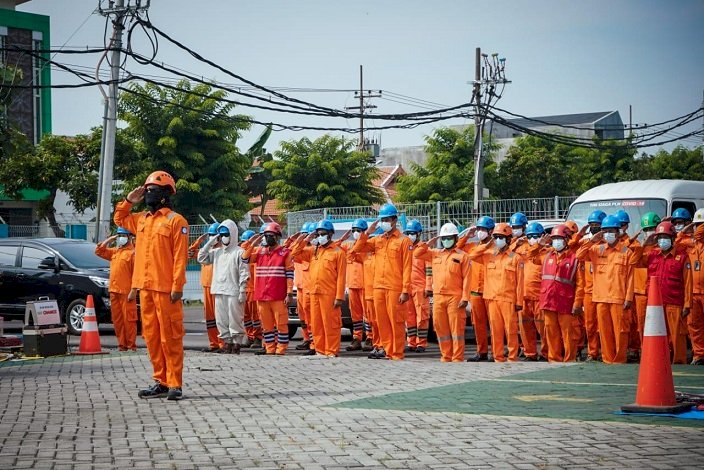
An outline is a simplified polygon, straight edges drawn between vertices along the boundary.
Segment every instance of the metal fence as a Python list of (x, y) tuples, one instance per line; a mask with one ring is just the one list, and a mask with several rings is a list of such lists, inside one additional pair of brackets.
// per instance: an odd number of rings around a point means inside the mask
[[(417, 219), (427, 228), (427, 232), (437, 232), (444, 223), (451, 222), (463, 227), (467, 227), (473, 224), (481, 215), (489, 215), (498, 222), (506, 222), (514, 212), (522, 212), (531, 220), (556, 219), (563, 219), (566, 215), (570, 204), (575, 200), (576, 196), (561, 197), (557, 196), (551, 198), (531, 198), (521, 199), (487, 200), (480, 201), (476, 211), (472, 201), (461, 201), (407, 204), (395, 204), (400, 214), (399, 219), (402, 226), (412, 219)], [(335, 221), (348, 221), (358, 218), (376, 218), (377, 210), (374, 206), (357, 206), (316, 209), (303, 211), (290, 212), (286, 214), (287, 230), (289, 235), (299, 231), (303, 224), (310, 221), (318, 221), (322, 219), (329, 219)]]

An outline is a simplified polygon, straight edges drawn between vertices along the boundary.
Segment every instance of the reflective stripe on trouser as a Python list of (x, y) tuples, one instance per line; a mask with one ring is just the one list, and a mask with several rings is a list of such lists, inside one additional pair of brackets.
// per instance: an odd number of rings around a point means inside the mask
[(210, 291), (210, 287), (203, 287), (204, 318), (206, 323), (206, 328), (209, 341), (209, 347), (212, 349), (219, 349), (224, 343), (219, 339), (217, 325), (215, 318), (215, 303), (214, 298)]
[(365, 322), (369, 327), (368, 338), (371, 338), (374, 347), (381, 347), (381, 341), (378, 333), (378, 329), (373, 298), (365, 298), (365, 305), (366, 303), (365, 313), (366, 317)]
[(687, 354), (687, 345), (686, 341), (687, 335), (687, 326), (685, 320), (681, 317), (682, 307), (671, 305), (663, 305), (667, 325), (668, 335), (672, 357), (673, 364), (686, 364)]
[(692, 297), (692, 307), (687, 318), (688, 331), (692, 345), (693, 355), (693, 360), (704, 359), (704, 295), (700, 294), (694, 294)]
[(183, 361), (184, 354), (183, 345), (184, 328), (183, 319), (183, 305), (181, 300), (171, 304), (170, 293), (140, 289), (140, 302), (142, 326), (142, 335), (145, 341), (153, 368), (153, 379), (163, 385), (173, 388), (182, 387)]
[(272, 353), (284, 354), (288, 345), (288, 311), (284, 301), (258, 301), (257, 304), (259, 313), (263, 327), (263, 331), (264, 343), (267, 353), (274, 354)]
[(592, 300), (592, 294), (584, 294), (584, 319), (587, 343), (588, 351), (589, 356), (595, 359), (598, 357), (600, 350), (600, 337), (598, 325), (599, 325), (596, 304)]
[(128, 294), (123, 294), (110, 292), (111, 314), (111, 318), (120, 349), (136, 349), (137, 315), (137, 305), (136, 301), (128, 302), (127, 300)]
[(407, 303), (408, 309), (406, 320), (407, 336), (407, 342), (410, 347), (427, 347), (427, 341), (430, 312), (429, 299), (424, 295), (424, 291), (416, 291), (411, 294), (411, 297)]
[(238, 302), (238, 296), (234, 295), (215, 294), (215, 305), (216, 321), (220, 339), (225, 343), (230, 344), (243, 344), (246, 337), (243, 318), (244, 314), (244, 305)]
[(363, 337), (364, 323), (364, 289), (350, 288), (348, 291), (348, 301), (353, 325), (352, 330), (353, 338), (362, 341)]
[(303, 341), (307, 341), (311, 338), (310, 323), (311, 325), (310, 316), (310, 297), (307, 291), (305, 291), (300, 287), (297, 291), (297, 306), (296, 304), (297, 311), (301, 324), (302, 337)]
[(460, 362), (464, 361), (465, 345), (464, 335), (466, 322), (466, 309), (457, 307), (462, 297), (459, 295), (452, 295), (434, 294), (433, 316), (435, 329), (441, 354), (441, 362)]
[(316, 352), (325, 355), (339, 355), (340, 347), (342, 322), (341, 321), (341, 309), (332, 307), (335, 301), (335, 295), (314, 294), (310, 294), (310, 318)]
[(537, 302), (532, 300), (524, 299), (523, 305), (523, 309), (518, 313), (519, 329), (521, 341), (523, 345), (525, 357), (537, 357), (537, 340), (536, 313)]
[(244, 316), (245, 328), (248, 338), (252, 341), (256, 339), (262, 340), (263, 337), (262, 332), (260, 317), (258, 310), (257, 302), (253, 300), (253, 292), (246, 292), (247, 301), (244, 310)]
[(630, 327), (630, 321), (631, 317), (630, 312), (624, 310), (622, 304), (599, 303), (595, 303), (596, 307), (599, 330), (602, 358), (604, 363), (625, 363)]
[(647, 295), (635, 294), (633, 304), (631, 321), (632, 321), (629, 334), (629, 349), (636, 351), (640, 351), (642, 343), (647, 303)]
[(577, 342), (574, 336), (575, 331), (574, 324), (578, 323), (578, 319), (574, 316), (570, 314), (559, 314), (553, 311), (543, 310), (542, 312), (545, 323), (546, 336), (545, 341), (548, 346), (548, 361), (553, 362), (571, 362), (575, 361), (576, 355)]
[(471, 319), (474, 329), (477, 347), (477, 353), (482, 354), (488, 354), (488, 323), (489, 323), (486, 304), (482, 296), (473, 294), (470, 296), (471, 312)]
[(398, 360), (403, 359), (404, 355), (405, 336), (405, 318), (406, 306), (398, 302), (401, 293), (397, 291), (382, 289), (374, 289), (374, 304), (381, 344), (385, 351), (387, 356), (391, 359)]
[(499, 301), (495, 300), (485, 300), (488, 312), (491, 331), (492, 345), (492, 351), (495, 361), (500, 362), (505, 362), (506, 358), (504, 352), (504, 338), (508, 347), (508, 359), (514, 361), (518, 361), (518, 315), (512, 302)]

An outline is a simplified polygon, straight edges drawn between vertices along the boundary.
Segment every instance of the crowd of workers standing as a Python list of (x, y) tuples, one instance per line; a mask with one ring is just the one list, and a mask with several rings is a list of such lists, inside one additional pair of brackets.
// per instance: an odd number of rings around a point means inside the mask
[[(154, 385), (139, 391), (139, 397), (181, 399), (184, 337), (182, 295), (188, 258), (202, 263), (201, 280), (210, 353), (239, 354), (242, 347), (254, 347), (259, 355), (285, 355), (289, 346), (288, 305), (292, 303), (295, 285), (303, 341), (295, 348), (310, 356), (338, 357), (341, 347), (341, 307), (347, 299), (352, 319), (352, 341), (345, 349), (367, 351), (370, 359), (403, 360), (406, 353), (426, 351), (431, 313), (442, 362), (517, 361), (602, 361), (606, 363), (637, 362), (645, 325), (648, 285), (656, 281), (661, 291), (673, 363), (687, 363), (688, 337), (692, 348), (691, 364), (704, 365), (704, 278), (700, 272), (704, 257), (704, 208), (692, 215), (680, 208), (664, 219), (652, 212), (642, 215), (641, 232), (628, 236), (629, 216), (624, 210), (610, 215), (596, 209), (581, 229), (571, 220), (547, 230), (521, 213), (513, 214), (508, 223), (496, 223), (489, 216), (481, 216), (473, 226), (461, 232), (453, 223), (445, 223), (436, 236), (424, 241), (422, 224), (415, 219), (399, 230), (397, 207), (384, 203), (374, 223), (359, 218), (342, 237), (334, 241), (335, 227), (329, 219), (306, 223), (301, 231), (284, 240), (279, 223), (264, 224), (256, 235), (251, 229), (240, 234), (236, 223), (229, 219), (213, 225), (189, 247), (187, 221), (171, 208), (170, 196), (176, 192), (175, 180), (166, 172), (157, 171), (116, 206), (114, 219), (119, 233), (97, 246), (96, 253), (111, 260), (110, 300), (120, 350), (135, 349), (136, 298), (139, 294), (143, 333), (154, 371)], [(477, 345), (477, 353), (465, 359), (465, 328), (469, 314)], [(132, 212), (132, 205), (144, 200), (148, 211)]]

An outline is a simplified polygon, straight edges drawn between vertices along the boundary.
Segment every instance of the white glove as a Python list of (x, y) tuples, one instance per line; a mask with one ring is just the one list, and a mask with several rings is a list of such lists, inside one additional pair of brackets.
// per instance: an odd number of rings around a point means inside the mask
[(242, 304), (246, 302), (246, 293), (244, 292), (240, 292), (238, 296), (238, 302)]

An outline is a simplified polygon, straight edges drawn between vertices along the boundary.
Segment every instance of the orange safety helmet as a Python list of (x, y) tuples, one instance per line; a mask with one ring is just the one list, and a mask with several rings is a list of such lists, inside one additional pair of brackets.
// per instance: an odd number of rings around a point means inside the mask
[(150, 185), (167, 186), (171, 189), (172, 194), (176, 194), (176, 186), (175, 181), (171, 175), (164, 171), (155, 171), (148, 176), (144, 184), (144, 186)]
[(658, 224), (655, 231), (656, 234), (666, 234), (670, 236), (675, 237), (676, 235), (676, 231), (674, 226), (671, 222), (667, 221)]
[(265, 224), (262, 228), (262, 233), (271, 232), (272, 232), (280, 236), (282, 235), (282, 231), (281, 226), (277, 223), (273, 222)]
[(512, 235), (512, 230), (509, 224), (505, 223), (499, 223), (495, 225), (492, 235), (502, 235), (507, 237), (511, 237)]
[(568, 232), (572, 230), (566, 225), (568, 224), (562, 224), (555, 226), (552, 230), (549, 237), (561, 237), (567, 239), (571, 238)]
[(569, 220), (564, 223), (564, 224), (567, 228), (572, 234), (579, 232), (579, 228), (575, 221)]

